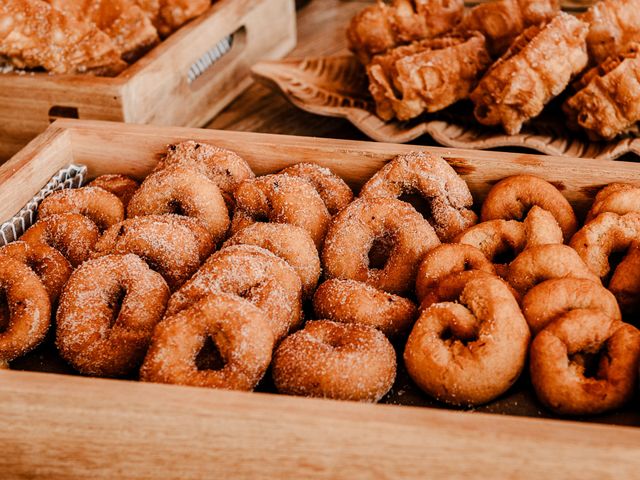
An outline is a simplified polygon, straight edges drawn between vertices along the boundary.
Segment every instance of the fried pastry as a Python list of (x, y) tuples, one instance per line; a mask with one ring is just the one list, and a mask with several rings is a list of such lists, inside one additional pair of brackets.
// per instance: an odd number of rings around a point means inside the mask
[(478, 32), (464, 35), (450, 35), (398, 47), (385, 54), (376, 56), (367, 67), (370, 84), (369, 89), (376, 103), (377, 113), (383, 120), (389, 120), (395, 117), (402, 121), (411, 119), (425, 112), (436, 112), (468, 96), (482, 74), (492, 61), (486, 49), (484, 37)]
[(509, 49), (488, 71), (470, 96), (475, 106), (474, 111), (475, 118), (483, 125), (501, 125), (510, 136), (519, 133), (524, 122), (538, 115), (548, 102), (563, 91), (573, 76), (579, 73), (586, 67), (588, 60), (585, 40), (588, 30), (587, 24), (567, 13), (560, 13), (544, 26), (532, 26), (525, 30), (515, 41)]
[(604, 62), (610, 56), (622, 53), (631, 42), (640, 42), (640, 0), (601, 0), (594, 5), (580, 18), (589, 24), (589, 32), (587, 36), (587, 47), (593, 65)]
[(485, 36), (489, 52), (495, 58), (503, 54), (509, 47), (517, 36), (521, 34), (527, 27), (540, 24), (550, 20), (560, 11), (560, 0), (498, 0), (479, 5), (467, 11), (459, 28), (464, 31), (479, 31)]
[(179, 28), (188, 21), (204, 13), (211, 6), (211, 0), (133, 0), (147, 15), (151, 20), (161, 36), (165, 37)]
[(43, 68), (50, 72), (61, 74), (87, 72), (114, 76), (126, 67), (126, 63), (121, 60), (121, 52), (112, 40), (94, 25), (87, 22), (80, 22), (70, 15), (55, 9), (46, 3), (39, 0), (3, 0), (0, 4), (0, 57), (5, 57), (7, 62), (17, 68), (24, 69)]
[(462, 20), (464, 5), (462, 0), (393, 0), (389, 3), (378, 0), (376, 4), (366, 8), (354, 16), (347, 31), (347, 36), (349, 47), (356, 55), (363, 64), (367, 64), (374, 55), (382, 53), (393, 47), (415, 41), (434, 37), (452, 30)]
[(640, 104), (637, 100), (640, 95), (640, 45), (634, 44), (624, 53), (610, 58), (601, 65), (588, 71), (576, 85), (582, 88), (564, 103), (563, 110), (567, 116), (570, 127), (582, 127), (592, 140), (604, 139), (609, 140), (621, 133), (628, 131), (640, 120)]

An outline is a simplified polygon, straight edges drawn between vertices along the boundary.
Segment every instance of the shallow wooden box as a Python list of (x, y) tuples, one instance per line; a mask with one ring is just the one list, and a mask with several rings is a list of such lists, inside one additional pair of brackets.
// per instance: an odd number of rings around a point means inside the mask
[[(164, 125), (202, 126), (251, 84), (250, 67), (259, 60), (281, 58), (295, 46), (296, 40), (295, 0), (217, 0), (209, 11), (177, 31), (116, 77), (110, 78), (85, 75), (50, 75), (46, 73), (23, 74), (19, 73), (0, 74), (0, 161), (7, 159), (48, 126), (51, 121), (59, 117), (118, 121), (129, 123)], [(189, 76), (192, 66), (198, 71), (209, 63), (201, 61), (208, 52), (229, 35), (233, 35), (233, 44), (228, 52), (193, 81)]]
[[(516, 416), (536, 412), (520, 412), (500, 401), (472, 413), (447, 409), (421, 398), (396, 392), (390, 402), (427, 405), (431, 406), (374, 405), (292, 397), (267, 393), (243, 393), (26, 371), (0, 370), (0, 478), (289, 478), (582, 478), (638, 478), (640, 474), (640, 433), (637, 401), (631, 408), (631, 421), (601, 420), (636, 426), (618, 426)], [(72, 162), (87, 165), (90, 177), (106, 173), (123, 173), (143, 178), (153, 167), (167, 143), (191, 139), (231, 148), (248, 160), (256, 174), (264, 174), (301, 161), (312, 161), (330, 168), (357, 188), (394, 155), (419, 148), (442, 154), (466, 180), (478, 202), (494, 182), (506, 176), (524, 172), (550, 179), (563, 191), (580, 213), (584, 213), (594, 193), (604, 184), (617, 181), (640, 182), (640, 165), (520, 154), (472, 151), (209, 130), (129, 125), (90, 121), (59, 120), (0, 169), (0, 219), (7, 219), (17, 212), (56, 171)], [(31, 370), (58, 371), (43, 360)]]

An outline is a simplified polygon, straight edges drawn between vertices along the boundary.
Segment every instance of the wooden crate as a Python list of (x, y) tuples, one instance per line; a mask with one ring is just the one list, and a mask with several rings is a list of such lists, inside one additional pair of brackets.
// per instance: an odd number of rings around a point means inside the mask
[[(262, 478), (545, 478), (637, 478), (640, 474), (640, 428), (464, 412), (437, 408), (363, 404), (258, 393), (243, 393), (24, 371), (0, 371), (0, 478), (8, 478)], [(127, 125), (103, 122), (60, 120), (0, 169), (0, 218), (7, 219), (17, 212), (57, 170), (72, 162), (88, 165), (90, 176), (117, 172), (142, 178), (152, 169), (167, 143), (191, 139), (227, 147), (240, 153), (259, 175), (302, 161), (312, 161), (333, 169), (356, 189), (393, 156), (417, 148), (412, 146), (221, 131)], [(443, 155), (466, 180), (478, 201), (497, 180), (516, 173), (531, 173), (555, 182), (580, 213), (584, 213), (595, 192), (604, 184), (619, 181), (640, 182), (640, 164), (621, 162), (603, 162), (532, 155), (419, 147)]]
[[(290, 51), (296, 43), (295, 0), (217, 0), (209, 11), (180, 29), (118, 76), (111, 78), (82, 75), (49, 75), (45, 73), (22, 74), (18, 73), (0, 74), (0, 161), (7, 159), (43, 130), (58, 116), (85, 119), (109, 120), (133, 123), (163, 125), (202, 126), (251, 84), (250, 67), (258, 60), (280, 58)], [(194, 82), (189, 80), (189, 69), (207, 52), (229, 35), (234, 35), (232, 49)]]

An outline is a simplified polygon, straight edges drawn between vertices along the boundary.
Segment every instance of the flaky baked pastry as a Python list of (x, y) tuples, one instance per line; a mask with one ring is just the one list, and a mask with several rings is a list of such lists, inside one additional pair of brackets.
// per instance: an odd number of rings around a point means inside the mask
[(126, 67), (126, 63), (120, 58), (120, 51), (110, 38), (91, 23), (78, 21), (72, 16), (54, 9), (46, 3), (39, 0), (1, 0), (0, 5), (0, 57), (5, 57), (5, 61), (17, 68), (43, 68), (54, 73), (70, 73), (89, 72), (98, 74), (113, 75), (118, 73)]
[(600, 0), (587, 11), (581, 18), (590, 25), (587, 41), (588, 51), (593, 65), (600, 64), (610, 56), (623, 52), (628, 44), (632, 42), (640, 42), (640, 0)]
[(572, 127), (582, 127), (592, 140), (605, 139), (609, 140), (633, 127), (640, 119), (640, 57), (640, 44), (632, 44), (625, 53), (611, 57), (601, 65), (590, 70), (584, 76), (576, 85), (582, 88), (564, 103), (563, 108)]
[(349, 47), (356, 55), (363, 64), (367, 64), (372, 56), (376, 55), (396, 46), (419, 40), (427, 39), (449, 31), (457, 25), (462, 18), (464, 5), (462, 0), (393, 0), (389, 3), (378, 0), (376, 4), (364, 9), (353, 18), (347, 31), (347, 36)]
[(424, 112), (436, 112), (468, 96), (482, 74), (492, 61), (486, 49), (484, 37), (478, 32), (465, 35), (448, 35), (395, 48), (384, 54), (376, 56), (367, 67), (370, 84), (369, 89), (376, 103), (377, 113), (383, 120), (389, 120), (396, 116), (400, 121), (412, 119)]
[(467, 11), (460, 26), (461, 30), (474, 30), (482, 32), (486, 39), (489, 51), (494, 58), (500, 56), (507, 50), (515, 38), (523, 32), (525, 28), (543, 23), (554, 17), (560, 10), (560, 0), (498, 0), (479, 5)]
[(211, 5), (211, 0), (133, 0), (149, 17), (163, 38), (179, 28), (188, 21), (204, 13)]
[(474, 104), (474, 115), (482, 125), (501, 125), (510, 136), (519, 133), (524, 122), (538, 115), (549, 101), (563, 91), (573, 76), (579, 73), (587, 66), (588, 58), (585, 41), (589, 25), (566, 13), (560, 13), (544, 26), (532, 26), (527, 29), (517, 38), (509, 49), (487, 72), (470, 96)]

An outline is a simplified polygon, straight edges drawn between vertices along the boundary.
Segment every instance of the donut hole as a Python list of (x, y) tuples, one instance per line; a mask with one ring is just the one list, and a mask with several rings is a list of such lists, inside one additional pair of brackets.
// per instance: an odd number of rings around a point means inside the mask
[(570, 363), (584, 378), (598, 378), (598, 375), (601, 357), (607, 354), (606, 348), (603, 348), (595, 352), (579, 352), (569, 356)]
[(440, 339), (448, 346), (449, 346), (457, 342), (461, 344), (465, 347), (479, 339), (477, 331), (467, 331), (463, 332), (454, 330), (450, 325), (444, 329), (440, 335)]
[(431, 202), (423, 196), (418, 192), (413, 190), (409, 190), (402, 193), (402, 194), (398, 199), (413, 206), (415, 210), (423, 216), (426, 220), (431, 222), (433, 219), (433, 215)]
[(215, 371), (223, 369), (225, 366), (225, 362), (215, 342), (211, 336), (207, 336), (202, 346), (195, 359), (195, 363), (198, 370), (211, 370)]
[(182, 216), (188, 216), (188, 214), (182, 203), (179, 200), (175, 199), (171, 199), (167, 204), (168, 212), (166, 213), (174, 214)]
[(384, 269), (390, 257), (394, 244), (394, 236), (388, 233), (381, 236), (374, 238), (368, 253), (369, 269)]
[(119, 286), (114, 292), (112, 292), (108, 299), (108, 307), (111, 312), (111, 317), (109, 321), (109, 328), (113, 327), (117, 321), (120, 314), (127, 291), (124, 287)]
[(507, 265), (513, 261), (517, 257), (519, 252), (512, 246), (508, 245), (504, 245), (504, 246), (496, 251), (492, 259), (492, 263), (500, 265)]
[(251, 217), (254, 222), (261, 223), (269, 223), (270, 221), (269, 217), (268, 216), (265, 212), (258, 212), (260, 213), (253, 214)]

